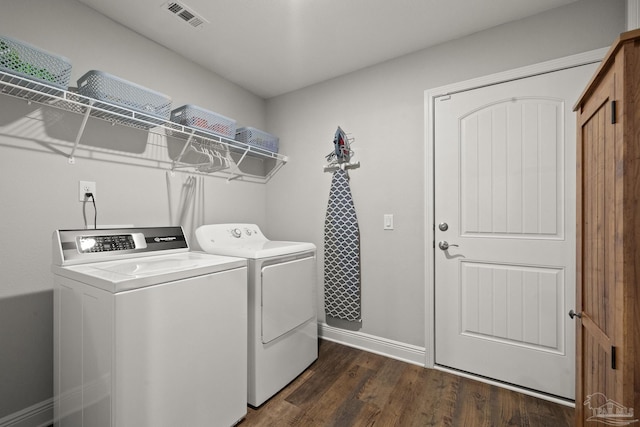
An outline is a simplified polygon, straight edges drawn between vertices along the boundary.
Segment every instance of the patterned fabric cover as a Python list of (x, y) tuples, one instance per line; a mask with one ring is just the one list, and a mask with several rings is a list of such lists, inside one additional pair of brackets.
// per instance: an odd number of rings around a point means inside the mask
[(324, 280), (325, 312), (327, 316), (348, 321), (361, 321), (360, 263), (360, 244), (358, 222), (348, 180), (348, 175), (345, 170), (339, 169), (333, 173), (332, 181), (325, 221), (324, 236)]

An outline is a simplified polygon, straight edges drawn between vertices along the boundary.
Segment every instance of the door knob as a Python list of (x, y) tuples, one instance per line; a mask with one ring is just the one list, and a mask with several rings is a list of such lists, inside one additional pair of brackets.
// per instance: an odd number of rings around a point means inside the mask
[(439, 224), (438, 227), (440, 231), (444, 231), (443, 232), (448, 230), (448, 224), (445, 222), (443, 222)]
[(571, 319), (573, 319), (575, 317), (581, 318), (582, 316), (582, 314), (578, 312), (575, 312), (572, 308), (568, 313)]
[(438, 243), (438, 247), (442, 250), (445, 251), (450, 247), (457, 247), (460, 245), (454, 244), (450, 244), (446, 241), (441, 241)]

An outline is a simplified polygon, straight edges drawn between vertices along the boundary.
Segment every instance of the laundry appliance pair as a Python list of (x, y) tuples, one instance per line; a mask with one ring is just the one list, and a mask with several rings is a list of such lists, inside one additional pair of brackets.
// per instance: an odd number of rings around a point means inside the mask
[(316, 250), (314, 244), (269, 241), (256, 225), (248, 224), (205, 225), (197, 230), (198, 242), (207, 253), (192, 251), (181, 227), (162, 227), (56, 231), (53, 236), (52, 270), (54, 277), (54, 425), (80, 427), (161, 426), (232, 426), (246, 415), (247, 405), (259, 406), (301, 373), (317, 358), (316, 283), (315, 276)]

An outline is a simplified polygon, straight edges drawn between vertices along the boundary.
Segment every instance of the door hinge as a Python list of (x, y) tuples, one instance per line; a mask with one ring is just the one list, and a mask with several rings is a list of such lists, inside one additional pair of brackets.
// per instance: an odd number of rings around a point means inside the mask
[(615, 100), (612, 100), (611, 103), (611, 124), (616, 124), (616, 104), (617, 104)]
[(611, 368), (615, 370), (616, 368), (616, 348), (617, 347), (613, 346), (611, 348)]

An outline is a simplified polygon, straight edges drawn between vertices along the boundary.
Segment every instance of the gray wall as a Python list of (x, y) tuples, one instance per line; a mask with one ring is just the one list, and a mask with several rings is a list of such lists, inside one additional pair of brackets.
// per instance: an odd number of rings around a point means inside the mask
[[(389, 340), (425, 347), (425, 315), (432, 315), (432, 308), (425, 309), (425, 223), (425, 151), (424, 90), (514, 68), (608, 46), (625, 27), (625, 1), (583, 0), (558, 9), (491, 29), (269, 100), (267, 105), (268, 123), (272, 132), (280, 136), (282, 150), (293, 160), (268, 185), (267, 212), (271, 233), (285, 238), (309, 240), (322, 247), (324, 217), (331, 178), (331, 173), (323, 173), (324, 156), (331, 151), (333, 134), (338, 125), (355, 137), (355, 160), (361, 161), (361, 168), (350, 171), (350, 183), (361, 231), (362, 295), (362, 333)], [(383, 231), (383, 213), (395, 215), (395, 231)], [(319, 252), (319, 297), (323, 295), (322, 251)], [(317, 314), (323, 319), (324, 311), (321, 303)]]
[[(80, 117), (0, 95), (0, 219), (0, 260), (2, 271), (0, 282), (0, 420), (24, 408), (47, 401), (52, 395), (52, 316), (51, 235), (56, 228), (83, 228), (83, 204), (78, 201), (78, 180), (96, 181), (99, 224), (167, 225), (180, 223), (190, 235), (197, 225), (206, 222), (242, 221), (255, 222), (266, 228), (266, 189), (265, 185), (203, 177), (189, 180), (189, 174), (178, 172), (171, 178), (163, 169), (136, 165), (140, 161), (132, 156), (152, 157), (152, 145), (144, 153), (148, 136), (146, 132), (112, 127), (90, 119), (82, 144), (120, 148), (126, 155), (95, 156), (82, 145), (74, 165), (68, 164), (65, 154), (79, 127)], [(32, 44), (71, 59), (73, 64), (72, 87), (81, 75), (92, 69), (102, 70), (171, 96), (176, 107), (186, 103), (195, 104), (236, 119), (238, 123), (265, 128), (265, 101), (119, 25), (74, 0), (12, 0), (2, 2), (0, 33)], [(87, 205), (86, 212), (92, 223), (93, 209)]]
[(640, 28), (640, 0), (626, 0), (627, 8), (627, 30), (631, 30), (635, 29)]

